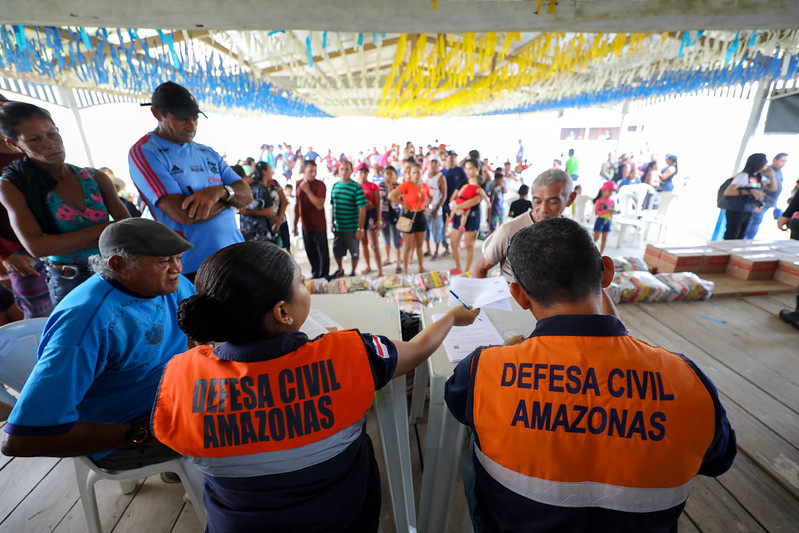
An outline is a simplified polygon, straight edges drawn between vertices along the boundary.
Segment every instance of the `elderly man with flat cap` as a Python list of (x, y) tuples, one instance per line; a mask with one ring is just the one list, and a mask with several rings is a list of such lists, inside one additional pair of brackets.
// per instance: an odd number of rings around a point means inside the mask
[(227, 164), (219, 154), (210, 147), (193, 142), (197, 129), (198, 116), (201, 112), (195, 99), (187, 89), (169, 80), (156, 88), (152, 96), (151, 111), (158, 123), (156, 129), (139, 139), (129, 151), (129, 166), (132, 179), (155, 219), (181, 234), (194, 245), (194, 249), (186, 253), (183, 263), (186, 276), (193, 280), (194, 274), (206, 257), (224, 247), (244, 240), (236, 222), (233, 207), (244, 207), (252, 202), (251, 189)]
[(149, 435), (149, 418), (163, 369), (171, 357), (186, 350), (187, 338), (177, 325), (176, 313), (180, 302), (194, 293), (194, 287), (181, 273), (181, 257), (192, 245), (162, 223), (140, 218), (130, 218), (109, 225), (99, 237), (100, 255), (91, 256), (90, 262), (95, 274), (67, 295), (57, 306), (45, 326), (36, 364), (5, 427), (2, 452), (10, 456), (46, 456), (63, 457), (89, 455), (102, 469), (123, 470), (165, 461), (178, 455)]

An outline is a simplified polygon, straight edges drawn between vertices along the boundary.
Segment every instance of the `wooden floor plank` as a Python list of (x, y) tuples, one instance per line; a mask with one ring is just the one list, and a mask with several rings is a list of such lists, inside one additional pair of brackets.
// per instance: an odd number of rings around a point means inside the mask
[(678, 529), (680, 533), (701, 533), (699, 529), (694, 524), (687, 515), (683, 512), (680, 517), (678, 523)]
[(55, 458), (13, 458), (2, 470), (2, 496), (0, 500), (0, 525), (4, 522), (12, 512), (42, 480), (54, 467), (59, 460)]
[(174, 526), (185, 504), (183, 497), (185, 490), (182, 484), (166, 484), (161, 481), (159, 476), (150, 476), (137, 492), (135, 497), (113, 529), (113, 533), (169, 533)]
[[(126, 495), (122, 493), (119, 482), (107, 480), (99, 480), (95, 485), (95, 490), (101, 526), (105, 532), (111, 531), (126, 510), (135, 496), (136, 492)], [(82, 504), (79, 498), (76, 503), (69, 511), (53, 533), (85, 533), (87, 527)], [(77, 483), (74, 472), (74, 464), (72, 464), (74, 494), (79, 494)]]
[(191, 505), (188, 504), (183, 506), (180, 514), (174, 526), (171, 531), (171, 533), (202, 533), (204, 530), (196, 513)]
[(739, 454), (736, 458), (734, 466), (729, 472), (718, 478), (719, 482), (732, 494), (765, 529), (772, 533), (786, 533), (795, 532), (799, 526), (799, 499), (780, 485), (769, 476), (763, 475), (763, 470), (745, 454)]
[(75, 481), (75, 474), (71, 459), (61, 459), (57, 464), (27, 496), (20, 504), (0, 525), (0, 532), (16, 533), (27, 532), (36, 533), (44, 531), (52, 531), (79, 499)]
[[(640, 332), (639, 336), (656, 344), (663, 345), (673, 350), (685, 352), (716, 384), (732, 425), (737, 434), (739, 448), (755, 459), (758, 464), (794, 495), (799, 495), (799, 450), (794, 445), (799, 441), (785, 436), (796, 435), (799, 418), (796, 414), (725, 366), (721, 364), (703, 350), (692, 345), (693, 337), (688, 341), (684, 332), (671, 330), (674, 323), (660, 320), (661, 314), (656, 318), (649, 314), (657, 303), (648, 308), (644, 306), (624, 311), (623, 319), (634, 326), (629, 328), (633, 333)], [(767, 423), (752, 415), (749, 410), (760, 412)], [(758, 401), (752, 400), (756, 395)]]
[[(713, 357), (717, 363), (726, 366), (776, 398), (794, 411), (799, 413), (799, 387), (796, 382), (799, 378), (793, 369), (783, 372), (778, 372), (759, 359), (752, 357), (753, 350), (747, 348), (744, 330), (745, 324), (721, 323), (699, 318), (703, 316), (714, 318), (719, 315), (724, 319), (720, 307), (710, 302), (681, 303), (675, 306), (669, 305), (651, 304), (637, 306), (642, 310), (649, 313), (688, 342), (700, 348)], [(775, 334), (775, 338), (759, 348), (768, 353), (768, 349), (795, 342), (791, 336), (782, 333)], [(635, 328), (634, 322), (627, 327)], [(634, 312), (639, 310), (628, 310), (627, 312)]]
[(799, 416), (768, 391), (756, 386), (734, 368), (730, 364), (723, 356), (709, 354), (694, 343), (692, 337), (686, 338), (673, 323), (664, 322), (656, 312), (657, 303), (628, 309), (622, 317), (632, 334), (646, 341), (683, 354), (692, 359), (713, 382), (721, 393), (741, 405), (758, 420), (785, 438), (788, 442), (799, 443)]
[[(792, 310), (796, 308), (796, 299), (795, 295), (771, 295), (773, 296), (748, 297), (743, 300), (752, 305), (754, 305), (775, 316), (778, 316), (780, 310), (788, 308)], [(791, 327), (789, 324), (787, 327)]]
[(724, 488), (716, 479), (699, 476), (694, 483), (685, 509), (685, 513), (702, 533), (759, 532), (766, 531)]

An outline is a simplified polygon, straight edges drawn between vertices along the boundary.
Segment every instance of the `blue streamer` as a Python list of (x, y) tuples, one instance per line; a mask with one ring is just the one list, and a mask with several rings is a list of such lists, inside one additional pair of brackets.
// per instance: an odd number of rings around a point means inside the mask
[(269, 34), (266, 35), (270, 36), (274, 34), (281, 33), (285, 33), (285, 30), (273, 30), (267, 33)]
[(728, 47), (724, 63), (726, 64), (730, 62), (733, 55), (737, 52), (738, 48), (738, 40), (740, 32), (737, 32), (732, 42)]
[(17, 44), (20, 50), (27, 50), (27, 45), (24, 33), (24, 26), (14, 26), (14, 30)]
[(80, 29), (79, 27), (79, 32), (84, 45), (88, 51), (92, 51), (93, 47), (87, 31), (85, 28), (81, 27)]
[(161, 39), (167, 46), (170, 52), (172, 60), (172, 66), (176, 69), (180, 69), (181, 64), (177, 54), (174, 47), (174, 43), (172, 34), (165, 35), (162, 30), (158, 29), (157, 33)]
[(313, 67), (314, 63), (313, 62), (313, 56), (312, 52), (311, 39), (310, 35), (306, 37), (306, 45), (308, 60), (308, 65), (309, 67)]
[(326, 31), (324, 31), (322, 35), (322, 45), (323, 51), (326, 50), (327, 42), (327, 36), (328, 32)]
[(757, 30), (752, 30), (752, 34), (748, 42), (747, 47), (754, 47), (757, 41)]
[(357, 43), (358, 47), (362, 47), (363, 45), (363, 33), (359, 33)]

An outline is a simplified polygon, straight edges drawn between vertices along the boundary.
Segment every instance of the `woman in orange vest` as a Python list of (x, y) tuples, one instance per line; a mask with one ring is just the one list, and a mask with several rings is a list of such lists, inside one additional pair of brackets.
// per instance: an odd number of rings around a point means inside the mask
[(229, 246), (208, 257), (196, 273), (197, 294), (183, 302), (178, 311), (178, 324), (195, 342), (222, 342), (216, 347), (203, 344), (171, 359), (164, 372), (152, 419), (153, 431), (160, 441), (192, 459), (205, 476), (204, 501), (208, 517), (208, 531), (323, 531), (372, 532), (378, 529), (381, 498), (379, 476), (371, 442), (363, 427), (375, 391), (416, 366), (437, 349), (452, 326), (470, 325), (478, 313), (458, 306), (406, 343), (353, 330), (335, 331), (312, 340), (299, 330), (309, 313), (311, 300), (299, 268), (290, 255), (271, 243), (252, 241)]

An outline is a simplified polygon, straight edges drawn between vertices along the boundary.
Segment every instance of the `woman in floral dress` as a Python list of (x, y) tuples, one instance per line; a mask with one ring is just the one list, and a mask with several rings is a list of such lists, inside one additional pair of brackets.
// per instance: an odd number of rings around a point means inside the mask
[(33, 257), (46, 257), (48, 289), (54, 304), (58, 303), (65, 295), (91, 275), (88, 265), (88, 257), (99, 252), (97, 247), (100, 234), (113, 220), (128, 218), (129, 213), (119, 199), (114, 186), (106, 174), (91, 168), (82, 168), (66, 163), (62, 138), (49, 113), (45, 110), (34, 105), (20, 102), (7, 102), (0, 106), (0, 131), (9, 144), (25, 153), (25, 157), (6, 167), (0, 180), (0, 200), (8, 211), (11, 224), (21, 243)]

